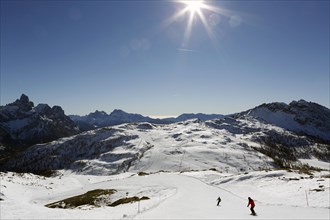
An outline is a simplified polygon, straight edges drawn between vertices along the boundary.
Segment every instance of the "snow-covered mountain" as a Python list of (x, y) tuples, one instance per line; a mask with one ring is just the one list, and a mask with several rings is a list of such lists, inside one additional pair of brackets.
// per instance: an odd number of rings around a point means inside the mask
[[(302, 166), (302, 162), (314, 158), (326, 162), (330, 162), (330, 142), (325, 138), (330, 132), (328, 121), (329, 115), (329, 109), (316, 104), (303, 101), (293, 102), (289, 105), (278, 103), (265, 104), (248, 111), (218, 119), (205, 121), (197, 119), (167, 124), (160, 124), (145, 122), (149, 118), (136, 114), (130, 114), (120, 110), (115, 110), (109, 116), (104, 112), (96, 112), (86, 117), (90, 122), (102, 127), (78, 134), (76, 127), (62, 127), (60, 118), (53, 115), (65, 116), (63, 110), (56, 114), (58, 107), (51, 108), (43, 103), (35, 108), (25, 95), (21, 99), (12, 104), (2, 107), (2, 112), (8, 112), (2, 115), (5, 125), (13, 124), (13, 120), (8, 120), (9, 116), (14, 114), (13, 110), (7, 111), (16, 106), (23, 106), (19, 112), (15, 123), (32, 120), (28, 116), (33, 116), (63, 131), (67, 128), (76, 135), (55, 140), (49, 143), (35, 145), (11, 159), (3, 166), (2, 170), (39, 173), (51, 170), (65, 169), (83, 173), (112, 174), (124, 171), (157, 171), (161, 170), (176, 171), (186, 169), (208, 169), (213, 167), (219, 169), (231, 169), (237, 171), (263, 169), (269, 167), (285, 167)], [(104, 127), (102, 123), (111, 123), (120, 125)], [(41, 125), (24, 132), (32, 132), (40, 127)], [(50, 130), (43, 125), (42, 132)], [(59, 127), (49, 122), (57, 122)], [(300, 131), (318, 131), (313, 133)], [(120, 124), (124, 121), (133, 123)], [(15, 134), (11, 129), (7, 132)], [(291, 128), (300, 128), (296, 130)]]
[(330, 150), (329, 145), (316, 142), (308, 137), (300, 136), (274, 125), (263, 123), (253, 118), (238, 119), (226, 118), (204, 122), (200, 120), (192, 120), (171, 124), (161, 125), (146, 123), (127, 124), (101, 128), (86, 132), (73, 136), (56, 140), (52, 142), (33, 146), (2, 166), (4, 170), (40, 173), (47, 171), (64, 169), (79, 173), (104, 175), (119, 173), (124, 171), (141, 172), (153, 172), (161, 170), (169, 171), (200, 170), (213, 168), (223, 170), (231, 170), (231, 172), (240, 172), (278, 167), (286, 167), (302, 166), (301, 159), (308, 163), (308, 159), (316, 158), (321, 161), (330, 161)]
[(29, 100), (28, 96), (22, 94), (20, 98), (13, 102), (4, 106), (0, 106), (0, 144), (2, 152), (2, 156), (9, 152), (15, 151), (39, 143), (43, 143), (55, 140), (59, 138), (73, 135), (79, 133), (79, 129), (73, 121), (69, 117), (65, 115), (63, 109), (58, 106), (53, 106), (52, 108), (46, 104), (39, 104), (36, 106)]
[(225, 116), (226, 115), (216, 114), (210, 114), (196, 113), (198, 114), (190, 113), (184, 113), (175, 118), (167, 118), (163, 119), (163, 120), (171, 122), (180, 122), (192, 119), (198, 119), (204, 121), (218, 119), (224, 118)]
[(84, 116), (74, 115), (69, 115), (70, 118), (78, 124), (81, 130), (91, 130), (97, 128), (116, 125), (127, 123), (132, 123), (147, 122), (157, 124), (166, 124), (180, 122), (192, 119), (199, 119), (204, 121), (208, 120), (219, 119), (224, 117), (224, 115), (218, 114), (206, 114), (200, 113), (196, 114), (190, 113), (191, 114), (185, 113), (177, 117), (158, 119), (152, 118), (138, 114), (128, 113), (122, 110), (116, 109), (109, 114), (103, 111), (99, 111), (97, 110), (94, 112)]
[(295, 132), (299, 134), (309, 135), (318, 138), (322, 139), (329, 142), (330, 140), (330, 109), (313, 102), (307, 102), (304, 100), (300, 100), (298, 101), (294, 101), (289, 104), (274, 102), (276, 103), (263, 104), (259, 106), (244, 112), (237, 114), (236, 113), (236, 117), (244, 118), (246, 116), (251, 116), (258, 119), (264, 122), (276, 125), (287, 130)]
[(99, 111), (97, 110), (94, 112), (84, 116), (74, 115), (70, 115), (69, 117), (78, 124), (81, 130), (91, 130), (97, 128), (116, 125), (127, 123), (149, 122), (151, 123), (162, 124), (167, 123), (169, 122), (159, 119), (155, 119), (148, 117), (140, 115), (141, 114), (128, 113), (122, 110), (116, 109), (114, 111), (109, 114), (103, 111)]
[[(204, 121), (197, 119), (167, 124), (160, 124), (145, 122), (123, 124), (98, 128), (55, 140), (51, 142), (34, 145), (19, 153), (0, 166), (0, 209), (1, 217), (5, 219), (135, 219), (243, 219), (254, 218), (246, 206), (248, 196), (255, 199), (257, 216), (262, 219), (329, 219), (330, 146), (330, 141), (319, 135), (329, 133), (327, 121), (329, 110), (325, 108), (300, 102), (297, 106), (287, 109), (287, 105), (279, 103), (265, 104), (248, 111), (218, 119)], [(49, 109), (46, 104), (35, 107), (25, 96), (15, 104), (32, 115)], [(289, 123), (299, 123), (300, 129), (296, 130), (282, 122), (290, 115), (293, 119)], [(314, 127), (315, 133), (302, 132), (303, 126)], [(7, 113), (1, 115), (3, 121), (10, 122), (8, 115), (15, 115)], [(126, 115), (121, 111), (116, 111), (115, 117), (122, 118)], [(112, 191), (110, 194), (89, 195), (98, 192)], [(216, 206), (216, 199), (220, 195), (222, 199), (220, 206)], [(50, 178), (33, 174), (52, 174)], [(25, 111), (15, 114), (25, 118)], [(101, 112), (95, 112), (99, 115), (107, 116)], [(51, 209), (48, 204), (55, 204)], [(112, 206), (116, 202), (121, 205)], [(22, 107), (21, 100), (26, 104)]]

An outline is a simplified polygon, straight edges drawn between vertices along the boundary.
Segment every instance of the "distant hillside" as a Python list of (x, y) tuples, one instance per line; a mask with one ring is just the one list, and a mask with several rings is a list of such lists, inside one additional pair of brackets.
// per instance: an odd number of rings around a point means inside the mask
[(225, 115), (215, 114), (204, 114), (200, 113), (196, 114), (183, 114), (175, 118), (154, 119), (149, 117), (143, 116), (139, 114), (128, 113), (122, 110), (116, 109), (112, 113), (108, 114), (103, 111), (96, 111), (87, 115), (83, 116), (74, 115), (70, 115), (70, 118), (78, 124), (80, 129), (85, 131), (90, 130), (97, 128), (116, 125), (127, 123), (134, 123), (147, 122), (157, 124), (167, 124), (185, 121), (191, 119), (199, 119), (203, 121), (223, 118)]
[(204, 121), (218, 119), (224, 118), (225, 116), (226, 115), (218, 114), (210, 114), (196, 113), (198, 114), (190, 113), (184, 113), (175, 118), (167, 118), (163, 119), (163, 120), (171, 122), (180, 122), (192, 119), (198, 119)]
[(198, 170), (211, 169), (230, 170), (230, 172), (241, 172), (261, 169), (303, 167), (301, 159), (308, 160), (313, 158), (321, 161), (330, 162), (330, 151), (329, 144), (324, 144), (273, 125), (261, 122), (252, 117), (241, 119), (227, 118), (212, 120), (204, 122), (200, 120), (190, 120), (183, 122), (164, 125), (145, 123), (126, 124), (95, 129), (71, 137), (59, 139), (50, 143), (35, 145), (11, 160), (2, 166), (2, 170), (25, 172), (42, 173), (52, 170), (65, 170), (85, 174), (107, 175), (129, 171), (134, 172), (154, 172), (162, 170), (167, 171)]
[(112, 112), (113, 113), (107, 114), (106, 112), (102, 111), (98, 111), (98, 110), (85, 116), (71, 115), (69, 117), (78, 124), (81, 130), (91, 130), (97, 128), (116, 125), (127, 123), (131, 123), (146, 122), (160, 124), (168, 123), (169, 122), (159, 119), (155, 119), (148, 117), (143, 116), (139, 114), (128, 113), (124, 111), (117, 109)]
[(330, 141), (330, 110), (327, 108), (316, 103), (311, 102), (307, 102), (304, 100), (297, 101), (292, 101), (289, 105), (284, 103), (274, 102), (276, 103), (263, 104), (254, 108), (238, 114), (233, 115), (238, 118), (243, 118), (247, 116), (251, 116), (263, 122), (269, 123), (294, 132), (300, 134), (312, 136), (326, 141)]

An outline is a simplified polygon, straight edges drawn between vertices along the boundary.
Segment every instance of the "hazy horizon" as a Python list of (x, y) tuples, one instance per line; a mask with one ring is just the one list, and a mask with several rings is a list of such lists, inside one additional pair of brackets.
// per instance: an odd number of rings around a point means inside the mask
[[(186, 112), (182, 112), (177, 115), (144, 115), (143, 113), (135, 112), (128, 111), (124, 109), (121, 109), (117, 108), (109, 110), (97, 109), (91, 111), (84, 114), (71, 113), (67, 113), (65, 109), (63, 109), (66, 115), (73, 115), (84, 116), (97, 111), (102, 111), (108, 114), (112, 114), (111, 113), (116, 110), (121, 110), (127, 113), (132, 114), (140, 114), (143, 116), (149, 117), (155, 119), (175, 118), (183, 114), (217, 114), (228, 115), (242, 112), (253, 108), (257, 106), (252, 106), (252, 107), (238, 111), (226, 113), (212, 112), (192, 112), (190, 111)], [(36, 103), (28, 96), (30, 101), (32, 101), (34, 105), (35, 106), (37, 106), (39, 104), (49, 104), (47, 103)], [(3, 104), (5, 105), (9, 104), (19, 99), (18, 97), (17, 99), (16, 99), (9, 103)], [(259, 102), (258, 107), (260, 105), (265, 103), (260, 103)], [(294, 101), (300, 101), (301, 99), (299, 100), (291, 100)], [(283, 102), (283, 103), (288, 104), (290, 104), (290, 102), (288, 103)], [(25, 95), (27, 94), (23, 94), (21, 95)], [(310, 101), (304, 100), (308, 102)], [(325, 106), (323, 107), (327, 107), (327, 108), (329, 107)], [(54, 106), (49, 106), (52, 107)]]

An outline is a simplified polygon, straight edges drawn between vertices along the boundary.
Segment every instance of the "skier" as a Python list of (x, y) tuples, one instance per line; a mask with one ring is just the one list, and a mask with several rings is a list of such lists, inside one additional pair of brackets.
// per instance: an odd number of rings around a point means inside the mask
[(217, 201), (217, 205), (218, 207), (221, 201), (220, 195), (217, 199), (218, 203)]
[(249, 197), (248, 198), (248, 203), (247, 208), (250, 204), (251, 215), (256, 215), (255, 211), (254, 210), (255, 205), (254, 200)]

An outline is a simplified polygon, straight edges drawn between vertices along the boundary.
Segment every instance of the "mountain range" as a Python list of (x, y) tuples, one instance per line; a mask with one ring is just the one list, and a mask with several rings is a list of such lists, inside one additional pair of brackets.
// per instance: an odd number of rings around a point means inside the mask
[(103, 111), (99, 111), (97, 110), (94, 112), (84, 116), (74, 115), (68, 115), (74, 122), (76, 122), (81, 130), (89, 130), (102, 127), (117, 125), (125, 123), (133, 123), (146, 122), (158, 124), (167, 124), (179, 122), (191, 119), (199, 119), (204, 121), (208, 120), (219, 119), (224, 117), (224, 115), (218, 114), (206, 114), (200, 113), (196, 114), (190, 113), (186, 113), (182, 114), (177, 117), (158, 119), (152, 118), (138, 114), (128, 113), (124, 111), (119, 109), (115, 109), (114, 111), (109, 114)]
[(55, 106), (51, 107), (47, 104), (38, 104), (36, 107), (26, 94), (22, 94), (20, 98), (4, 106), (0, 106), (0, 162), (9, 158), (13, 155), (24, 150), (33, 145), (49, 142), (60, 138), (74, 135), (84, 131), (92, 130), (97, 128), (116, 125), (126, 123), (131, 123), (148, 122), (158, 124), (164, 124), (173, 123), (191, 118), (209, 119), (222, 118), (222, 115), (192, 114), (184, 114), (176, 118), (160, 119), (155, 119), (138, 114), (128, 113), (118, 109), (114, 110), (110, 115), (102, 111), (96, 111), (85, 116), (71, 115), (69, 116), (65, 115), (64, 110), (59, 106)]
[[(281, 103), (274, 103), (264, 104), (243, 112), (225, 116), (219, 115), (215, 119), (205, 120), (213, 116), (200, 114), (198, 119), (188, 119), (197, 115), (185, 114), (175, 119), (153, 119), (137, 114), (130, 114), (120, 110), (116, 110), (109, 115), (104, 112), (97, 111), (86, 116), (66, 116), (61, 108), (57, 106), (51, 108), (45, 104), (40, 104), (35, 107), (26, 95), (22, 95), (20, 99), (0, 108), (2, 152), (6, 152), (22, 142), (25, 147), (3, 159), (1, 169), (7, 171), (42, 173), (51, 170), (69, 170), (86, 174), (95, 174), (99, 175), (112, 174), (128, 171), (157, 171), (162, 170), (173, 171), (214, 168), (227, 169), (238, 172), (249, 170), (266, 169), (272, 167), (280, 167), (284, 168), (305, 166), (304, 162), (314, 158), (320, 161), (330, 162), (330, 110), (318, 104), (302, 100), (294, 101), (289, 104)], [(75, 122), (79, 120), (94, 129), (84, 131), (79, 130)]]

